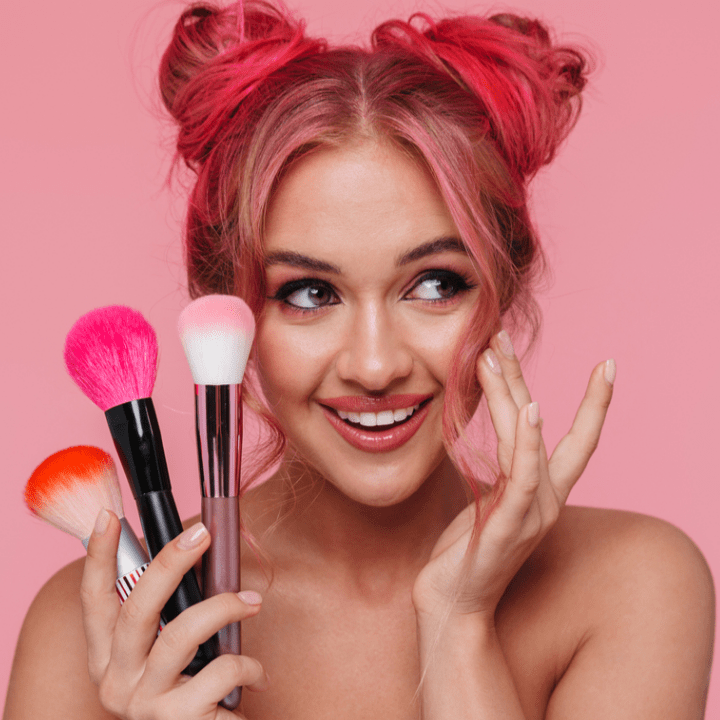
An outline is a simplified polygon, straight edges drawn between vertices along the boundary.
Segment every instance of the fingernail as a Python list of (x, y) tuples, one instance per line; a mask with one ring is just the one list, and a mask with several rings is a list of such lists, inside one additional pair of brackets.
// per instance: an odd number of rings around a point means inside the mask
[(252, 686), (252, 689), (257, 692), (261, 692), (267, 690), (270, 685), (269, 676), (266, 671), (262, 679)]
[(614, 359), (608, 359), (605, 363), (604, 374), (605, 380), (611, 385), (613, 385), (615, 380), (616, 374), (616, 363)]
[(270, 686), (269, 673), (265, 672), (264, 680), (261, 687), (261, 691), (267, 690)]
[(179, 535), (177, 541), (177, 547), (184, 550), (189, 550), (194, 548), (201, 544), (208, 532), (206, 527), (200, 522), (198, 522)]
[(539, 402), (532, 402), (528, 408), (528, 412), (527, 417), (529, 425), (534, 428), (538, 426), (539, 420)]
[(497, 335), (500, 348), (505, 356), (509, 358), (514, 358), (515, 354), (513, 345), (509, 335), (504, 329)]
[(108, 528), (110, 520), (110, 514), (108, 510), (103, 507), (98, 514), (95, 522), (94, 529), (94, 534), (98, 536), (104, 535)]
[(488, 349), (485, 354), (486, 361), (492, 372), (501, 376), (502, 372), (499, 361), (495, 353), (490, 349)]
[(238, 597), (245, 603), (249, 605), (260, 605), (262, 602), (262, 596), (258, 593), (254, 591), (242, 591), (238, 593)]

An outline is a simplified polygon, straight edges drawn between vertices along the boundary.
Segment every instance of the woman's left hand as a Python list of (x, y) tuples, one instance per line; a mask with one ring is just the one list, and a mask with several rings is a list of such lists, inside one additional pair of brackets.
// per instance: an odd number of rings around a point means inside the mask
[(532, 401), (508, 335), (503, 331), (492, 339), (490, 346), (478, 359), (477, 376), (485, 394), (498, 442), (499, 480), (484, 502), (490, 503), (486, 519), (473, 539), (476, 507), (473, 502), (448, 526), (435, 545), (429, 562), (419, 574), (413, 589), (413, 601), (419, 616), (438, 617), (449, 610), (455, 613), (476, 613), (492, 626), (497, 605), (511, 580), (557, 520), (571, 490), (585, 468), (597, 444), (612, 394), (616, 363), (611, 359), (595, 367), (570, 431), (559, 443), (549, 459), (542, 438), (538, 404)]

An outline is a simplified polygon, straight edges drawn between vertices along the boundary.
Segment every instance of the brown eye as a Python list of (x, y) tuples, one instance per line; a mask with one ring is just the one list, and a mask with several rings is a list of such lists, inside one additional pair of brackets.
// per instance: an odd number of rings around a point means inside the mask
[(331, 286), (325, 283), (312, 280), (302, 280), (289, 283), (282, 287), (273, 298), (279, 300), (293, 307), (303, 310), (311, 310), (335, 304), (339, 301), (337, 295)]
[(447, 271), (432, 271), (421, 276), (406, 297), (413, 300), (440, 301), (451, 299), (459, 293), (469, 290), (473, 286), (463, 277), (453, 272)]

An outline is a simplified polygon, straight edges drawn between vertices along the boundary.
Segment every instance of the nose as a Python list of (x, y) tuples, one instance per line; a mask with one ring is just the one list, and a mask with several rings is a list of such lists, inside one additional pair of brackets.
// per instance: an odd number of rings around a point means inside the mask
[(397, 380), (405, 378), (411, 373), (413, 365), (413, 357), (410, 349), (393, 321), (391, 311), (379, 305), (373, 304), (357, 309), (348, 325), (345, 339), (336, 359), (336, 371), (342, 380), (358, 384), (368, 392), (379, 392), (387, 389)]

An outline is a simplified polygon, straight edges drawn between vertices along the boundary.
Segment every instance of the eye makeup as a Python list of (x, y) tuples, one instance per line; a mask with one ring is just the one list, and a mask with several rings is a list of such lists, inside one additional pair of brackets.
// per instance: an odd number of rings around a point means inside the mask
[[(408, 292), (404, 295), (404, 299), (413, 300), (418, 300), (433, 303), (443, 303), (451, 301), (459, 295), (475, 288), (477, 284), (464, 274), (446, 269), (432, 269), (421, 274), (416, 280)], [(413, 293), (417, 297), (409, 297)], [(434, 294), (439, 297), (430, 297)]]
[(301, 311), (312, 311), (340, 303), (340, 300), (336, 291), (330, 283), (316, 278), (302, 278), (297, 280), (293, 280), (284, 284), (269, 298), (283, 303), (289, 307)]
[[(478, 286), (472, 279), (461, 273), (452, 270), (436, 268), (422, 272), (412, 283), (409, 289), (402, 296), (403, 300), (419, 301), (437, 305), (442, 305), (453, 302), (458, 296)], [(338, 293), (330, 282), (317, 278), (309, 277), (293, 280), (282, 284), (269, 299), (284, 303), (288, 307), (301, 312), (311, 312), (341, 303)]]

